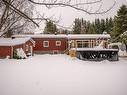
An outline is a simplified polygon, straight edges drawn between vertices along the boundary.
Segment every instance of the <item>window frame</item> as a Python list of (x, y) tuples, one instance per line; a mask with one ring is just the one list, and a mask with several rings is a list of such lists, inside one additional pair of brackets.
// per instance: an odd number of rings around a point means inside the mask
[[(56, 46), (61, 46), (61, 41), (56, 41)], [(59, 44), (58, 45), (58, 43), (59, 43)]]
[[(49, 41), (43, 41), (43, 47), (49, 47)], [(48, 45), (45, 44), (46, 42), (47, 44)]]
[[(76, 40), (77, 42), (77, 47), (80, 48), (90, 48), (90, 40)], [(79, 45), (80, 45), (80, 46), (79, 47)]]
[(28, 51), (29, 49), (29, 45), (26, 44), (25, 50)]

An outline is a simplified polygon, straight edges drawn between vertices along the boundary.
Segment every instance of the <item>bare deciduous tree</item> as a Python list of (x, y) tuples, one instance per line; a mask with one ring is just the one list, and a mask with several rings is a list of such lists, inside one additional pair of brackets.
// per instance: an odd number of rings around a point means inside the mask
[[(115, 0), (112, 5), (107, 9), (103, 9), (102, 7), (104, 2), (103, 1), (105, 0), (27, 0), (30, 2), (36, 5), (46, 6), (49, 10), (50, 9), (54, 7), (69, 7), (79, 11), (84, 12), (90, 15), (95, 14), (103, 14), (108, 12), (109, 11), (115, 6), (116, 2)], [(55, 23), (56, 25), (62, 28), (70, 29), (70, 27), (66, 27), (62, 26), (57, 23)], [(36, 20), (50, 20), (50, 18), (36, 18)], [(94, 7), (97, 5), (98, 5), (98, 7)]]
[[(33, 0), (1, 0), (0, 3), (0, 31), (6, 32), (13, 31), (19, 32), (23, 30), (25, 28), (26, 30), (25, 26), (29, 27), (28, 23), (32, 22), (34, 25), (39, 26), (36, 20), (50, 20), (50, 18), (44, 18), (44, 16), (42, 16), (38, 18), (32, 18), (32, 9), (33, 5), (40, 5), (45, 6), (49, 9), (53, 7), (70, 7), (77, 10), (84, 12), (88, 14), (103, 14), (109, 11), (114, 7), (115, 3), (115, 0), (114, 3), (112, 6), (105, 10), (102, 9), (103, 0), (90, 0), (92, 1), (84, 0), (35, 0), (37, 1)], [(95, 8), (92, 7), (89, 7), (89, 5), (93, 5), (96, 4), (100, 4), (100, 6), (95, 10), (91, 10)]]
[(1, 7), (0, 12), (0, 31), (5, 33), (9, 35), (10, 35), (15, 32), (17, 33), (22, 32), (23, 32), (25, 27), (25, 30), (27, 26), (32, 22), (37, 25), (39, 25), (31, 19), (32, 17), (32, 5), (30, 5), (28, 1), (24, 0), (3, 0), (1, 1), (0, 2), (0, 6), (1, 4), (0, 9)]
[(101, 10), (102, 5), (101, 5), (95, 10), (93, 12), (89, 10), (89, 9), (85, 6), (94, 4), (98, 3), (102, 3), (104, 1), (102, 0), (88, 0), (90, 1), (82, 0), (39, 0), (37, 3), (37, 0), (36, 1), (34, 0), (27, 0), (34, 4), (38, 5), (42, 5), (45, 6), (50, 9), (51, 8), (55, 6), (65, 7), (64, 6), (70, 7), (77, 10), (82, 11), (88, 14), (103, 14), (111, 10), (114, 6), (116, 2), (114, 0), (114, 4), (106, 10)]

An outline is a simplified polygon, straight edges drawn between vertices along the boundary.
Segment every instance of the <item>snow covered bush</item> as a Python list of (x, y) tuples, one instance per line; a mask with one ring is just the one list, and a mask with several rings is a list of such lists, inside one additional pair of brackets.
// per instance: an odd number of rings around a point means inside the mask
[(20, 48), (15, 50), (14, 49), (14, 53), (13, 58), (16, 59), (26, 59), (27, 57), (25, 53), (22, 48)]
[(19, 56), (17, 54), (17, 50), (14, 50), (13, 57), (15, 59), (19, 59)]

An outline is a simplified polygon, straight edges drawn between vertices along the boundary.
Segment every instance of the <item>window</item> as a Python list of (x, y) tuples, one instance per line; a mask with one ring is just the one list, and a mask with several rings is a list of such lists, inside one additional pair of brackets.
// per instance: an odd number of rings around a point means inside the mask
[(49, 41), (44, 41), (43, 43), (43, 47), (49, 47)]
[(29, 46), (27, 44), (26, 47), (26, 51), (28, 51)]
[(78, 48), (82, 48), (82, 41), (77, 41), (78, 47)]
[(78, 41), (77, 42), (78, 48), (89, 48), (90, 46), (89, 41), (87, 40), (80, 40)]
[(61, 41), (56, 41), (56, 46), (61, 46)]
[(91, 48), (95, 47), (95, 41), (93, 40), (91, 40)]
[(85, 48), (89, 48), (90, 43), (89, 42), (88, 40), (84, 40), (83, 42), (82, 40), (82, 47)]

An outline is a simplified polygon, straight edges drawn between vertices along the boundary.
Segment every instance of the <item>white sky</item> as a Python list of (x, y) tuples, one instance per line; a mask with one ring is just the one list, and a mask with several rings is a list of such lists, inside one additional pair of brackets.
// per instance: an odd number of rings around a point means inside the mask
[[(116, 3), (113, 9), (107, 13), (106, 14), (96, 15), (89, 15), (83, 12), (67, 7), (59, 7), (48, 9), (44, 7), (40, 6), (37, 6), (36, 9), (42, 16), (44, 13), (45, 17), (51, 17), (52, 15), (53, 19), (57, 19), (61, 18), (60, 19), (59, 25), (61, 25), (65, 27), (71, 27), (75, 18), (84, 18), (85, 20), (89, 20), (91, 21), (95, 19), (96, 18), (103, 18), (110, 17), (116, 15), (117, 11), (122, 4), (126, 4), (127, 6), (127, 0), (103, 0), (102, 8), (100, 9), (105, 10), (107, 9), (113, 5), (114, 1), (116, 1)], [(98, 9), (100, 4), (98, 3), (96, 4), (95, 4), (91, 6), (89, 6), (89, 9), (93, 9), (92, 10), (96, 9), (96, 10)], [(41, 22), (41, 26), (38, 30), (37, 28), (36, 31), (42, 32), (43, 29), (45, 25), (44, 26), (44, 21), (43, 24)]]

